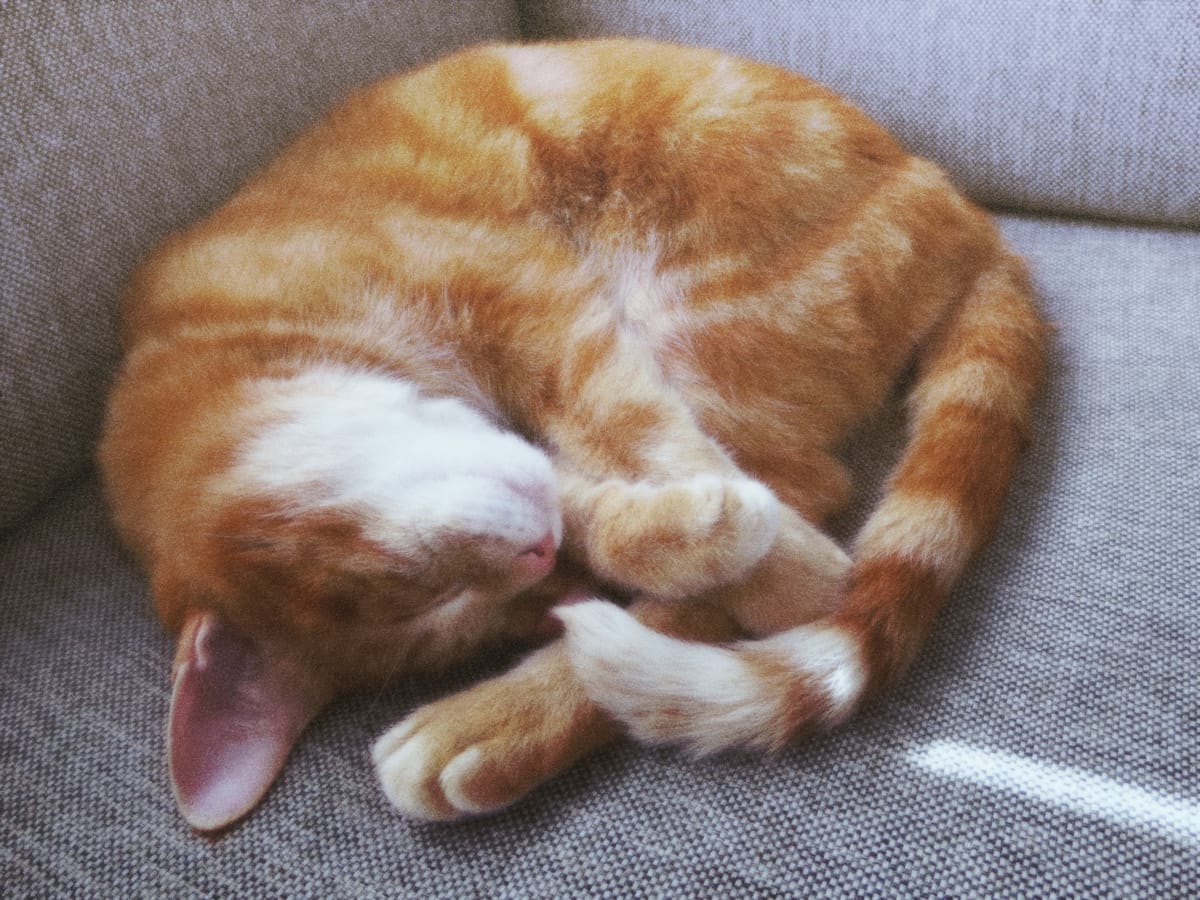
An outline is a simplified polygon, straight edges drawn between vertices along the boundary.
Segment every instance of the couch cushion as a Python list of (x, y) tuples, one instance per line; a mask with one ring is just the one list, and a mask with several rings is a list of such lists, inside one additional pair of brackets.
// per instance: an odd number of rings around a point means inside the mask
[[(966, 576), (907, 681), (844, 727), (769, 759), (735, 755), (693, 764), (676, 753), (623, 746), (597, 755), (505, 814), (452, 827), (412, 823), (390, 812), (370, 770), (369, 742), (415, 705), (472, 677), (415, 680), (341, 702), (315, 722), (262, 806), (217, 842), (190, 834), (172, 807), (163, 758), (171, 646), (151, 617), (144, 584), (115, 543), (93, 484), (69, 491), (0, 544), (0, 878), (7, 896), (333, 897), (958, 896), (1193, 896), (1200, 877), (1200, 785), (1195, 766), (1200, 630), (1194, 519), (1200, 455), (1200, 370), (1193, 361), (1200, 315), (1190, 303), (1200, 279), (1200, 235), (1007, 217), (1004, 230), (1033, 263), (1037, 287), (1059, 329), (1035, 442), (1022, 466), (997, 538)], [(857, 469), (878, 475), (897, 446), (900, 422), (892, 416), (852, 453)]]
[(131, 266), (160, 236), (207, 211), (317, 113), (353, 87), (470, 42), (515, 34), (515, 11), (509, 0), (407, 0), (262, 0), (258, 2), (163, 0), (129, 3), (90, 0), (72, 3), (4, 3), (0, 13), (0, 291), (0, 531), (13, 523), (89, 455), (101, 413), (103, 393), (117, 356), (113, 316), (115, 297)]
[(808, 0), (681, 3), (674, 0), (538, 0), (523, 3), (523, 29), (533, 37), (635, 34), (715, 46), (796, 69), (843, 92), (896, 132), (914, 151), (939, 161), (968, 192), (985, 203), (1026, 209), (1200, 226), (1200, 155), (1196, 151), (1200, 104), (1200, 6), (1188, 2), (1121, 0), (1088, 3), (1031, 1), (965, 4), (958, 0), (851, 2)]

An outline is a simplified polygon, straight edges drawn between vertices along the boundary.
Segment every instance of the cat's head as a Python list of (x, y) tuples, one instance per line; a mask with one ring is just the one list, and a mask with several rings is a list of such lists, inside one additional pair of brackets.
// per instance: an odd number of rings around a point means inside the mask
[(270, 785), (296, 737), (320, 707), (339, 691), (450, 663), (511, 630), (529, 612), (517, 609), (520, 594), (550, 573), (563, 530), (551, 464), (543, 452), (458, 400), (425, 397), (403, 382), (377, 375), (322, 372), (254, 384), (241, 402), (255, 423), (211, 473), (191, 518), (200, 532), (185, 540), (189, 559), (160, 554), (152, 573), (156, 603), (165, 621), (179, 629), (169, 741), (173, 787), (185, 819), (202, 830), (222, 827), (250, 809)]

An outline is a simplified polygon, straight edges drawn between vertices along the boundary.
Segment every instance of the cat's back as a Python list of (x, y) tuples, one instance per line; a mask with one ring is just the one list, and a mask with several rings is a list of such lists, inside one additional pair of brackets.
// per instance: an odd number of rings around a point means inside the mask
[[(123, 315), (128, 345), (146, 338), (198, 333), (210, 348), (221, 335), (242, 354), (252, 344), (312, 342), (378, 368), (417, 345), (453, 347), (467, 366), (492, 365), (501, 345), (513, 359), (555, 358), (553, 343), (597, 293), (617, 307), (618, 318), (652, 346), (668, 375), (695, 387), (689, 399), (721, 437), (758, 428), (762, 423), (711, 411), (787, 408), (789, 415), (818, 407), (831, 412), (816, 430), (824, 437), (840, 430), (878, 399), (916, 342), (994, 249), (997, 239), (984, 218), (956, 194), (935, 166), (907, 154), (883, 128), (828, 90), (788, 71), (707, 50), (626, 38), (552, 44), (478, 46), (357, 91), (301, 137), (208, 218), (167, 241), (132, 280)], [(543, 347), (518, 322), (537, 320)], [(481, 330), (515, 339), (477, 343)]]
[(220, 318), (224, 310), (240, 317), (249, 309), (326, 305), (335, 290), (314, 291), (314, 285), (346, 285), (348, 271), (376, 281), (421, 282), (432, 272), (457, 269), (467, 256), (478, 260), (567, 252), (580, 246), (657, 239), (679, 256), (714, 252), (714, 242), (755, 239), (765, 246), (794, 238), (798, 227), (826, 222), (848, 198), (864, 193), (907, 158), (886, 132), (829, 91), (786, 71), (704, 50), (627, 38), (541, 45), (478, 46), (355, 92), (205, 220), (168, 240), (135, 277), (125, 312), (129, 339), (177, 319)]
[[(457, 107), (462, 121), (478, 125), (478, 136), (468, 146), (487, 146), (486, 134), (502, 144), (527, 190), (516, 204), (504, 191), (489, 192), (489, 211), (499, 215), (512, 212), (568, 236), (575, 246), (656, 239), (686, 254), (691, 235), (699, 252), (711, 252), (714, 239), (794, 239), (799, 226), (822, 223), (840, 206), (905, 165), (909, 157), (884, 129), (827, 89), (792, 72), (708, 49), (636, 39), (615, 38), (561, 43), (477, 48), (436, 66), (429, 76)], [(420, 78), (395, 81), (392, 88), (409, 104), (430, 93)]]

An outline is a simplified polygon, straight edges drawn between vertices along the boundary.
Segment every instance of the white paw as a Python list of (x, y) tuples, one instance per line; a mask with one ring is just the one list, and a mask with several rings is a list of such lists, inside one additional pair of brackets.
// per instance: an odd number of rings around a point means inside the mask
[(688, 492), (693, 499), (686, 511), (686, 520), (678, 523), (684, 546), (672, 548), (679, 562), (673, 583), (665, 585), (673, 596), (680, 597), (698, 594), (713, 587), (738, 580), (768, 553), (779, 531), (781, 516), (779, 501), (765, 485), (748, 478), (731, 479), (712, 475), (701, 475), (679, 483), (679, 489)]
[(598, 717), (577, 685), (573, 691), (566, 665), (553, 645), (536, 653), (511, 672), (420, 708), (377, 740), (372, 755), (385, 795), (398, 810), (417, 819), (446, 821), (495, 811), (509, 806), (574, 760), (590, 738), (589, 715)]
[(749, 479), (719, 480), (721, 490), (720, 501), (727, 515), (731, 517), (735, 539), (732, 556), (740, 561), (742, 573), (763, 558), (770, 549), (779, 529), (781, 516), (779, 501), (768, 487), (757, 481)]
[(470, 815), (487, 812), (494, 808), (481, 804), (471, 797), (466, 787), (472, 776), (477, 774), (483, 760), (483, 751), (476, 745), (460, 750), (448, 747), (431, 734), (423, 733), (418, 722), (411, 719), (393, 728), (377, 741), (373, 749), (373, 756), (379, 781), (390, 802), (401, 812), (414, 818), (429, 821), (447, 821)]

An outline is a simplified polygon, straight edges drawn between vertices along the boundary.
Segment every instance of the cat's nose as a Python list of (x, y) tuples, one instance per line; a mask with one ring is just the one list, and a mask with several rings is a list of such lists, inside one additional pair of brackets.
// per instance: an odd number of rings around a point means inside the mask
[(534, 545), (527, 548), (518, 555), (517, 563), (524, 569), (528, 570), (530, 574), (548, 574), (554, 565), (557, 547), (557, 541), (553, 531), (547, 531), (545, 535)]

